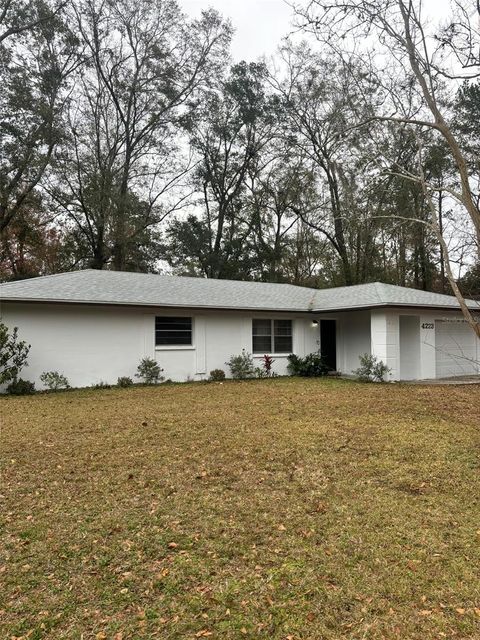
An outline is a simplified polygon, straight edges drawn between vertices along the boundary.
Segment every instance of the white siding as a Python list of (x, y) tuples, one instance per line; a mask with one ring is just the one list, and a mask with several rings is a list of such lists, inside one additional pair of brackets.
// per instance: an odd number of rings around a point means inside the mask
[[(21, 376), (36, 383), (37, 388), (42, 388), (38, 378), (43, 371), (55, 370), (66, 375), (72, 386), (88, 386), (101, 381), (114, 384), (119, 376), (134, 377), (139, 360), (145, 356), (156, 358), (164, 370), (163, 377), (176, 381), (206, 379), (212, 369), (221, 368), (228, 374), (226, 363), (231, 355), (242, 353), (242, 349), (252, 352), (252, 317), (291, 318), (293, 322), (293, 351), (301, 356), (318, 348), (316, 329), (312, 329), (312, 319), (307, 314), (295, 316), (283, 313), (275, 314), (236, 312), (196, 312), (192, 310), (147, 310), (139, 308), (73, 305), (3, 303), (2, 319), (11, 328), (18, 325), (20, 337), (32, 345), (28, 360), (30, 365), (22, 371)], [(154, 332), (155, 315), (184, 315), (193, 317), (193, 345), (185, 347), (155, 347)], [(287, 357), (275, 356), (274, 370), (281, 375), (286, 375)], [(255, 358), (256, 363), (260, 366), (260, 358)]]
[[(154, 309), (80, 305), (4, 303), (1, 312), (2, 320), (11, 328), (18, 326), (21, 339), (32, 344), (28, 367), (22, 371), (22, 377), (33, 380), (40, 389), (39, 375), (44, 371), (56, 370), (66, 375), (73, 386), (87, 386), (102, 381), (114, 384), (119, 376), (134, 377), (139, 360), (145, 356), (156, 358), (164, 370), (164, 377), (177, 381), (206, 379), (212, 369), (220, 368), (228, 372), (226, 364), (231, 355), (238, 354), (243, 350), (252, 351), (252, 318), (290, 318), (293, 322), (293, 351), (300, 356), (319, 350), (319, 325), (312, 324), (314, 319), (318, 321), (324, 317), (337, 320), (337, 366), (344, 374), (351, 374), (359, 365), (358, 355), (371, 352), (392, 367), (392, 380), (401, 378), (413, 354), (414, 344), (418, 345), (417, 337), (408, 338), (408, 332), (402, 331), (404, 352), (401, 356), (400, 331), (400, 315), (410, 315), (406, 310), (376, 310), (313, 316), (308, 314), (262, 313)], [(460, 313), (423, 311), (419, 312), (420, 324), (419, 364), (415, 375), (423, 379), (436, 377), (436, 352), (434, 324), (436, 320), (461, 318)], [(186, 347), (155, 347), (154, 331), (155, 315), (184, 315), (193, 317), (193, 345)], [(286, 373), (287, 357), (275, 356), (274, 370), (281, 375)], [(480, 345), (477, 339), (475, 352), (480, 358)], [(441, 366), (437, 375), (444, 375)], [(260, 366), (260, 358), (254, 359)]]
[(365, 353), (371, 354), (371, 346), (370, 311), (359, 311), (342, 315), (338, 325), (342, 348), (342, 357), (338, 360), (340, 370), (347, 375), (351, 375), (360, 365), (359, 357)]
[(21, 377), (31, 380), (40, 388), (39, 376), (44, 371), (59, 371), (67, 376), (72, 386), (85, 386), (102, 381), (109, 382), (116, 381), (118, 376), (133, 376), (139, 359), (149, 353), (144, 339), (143, 314), (130, 311), (119, 313), (112, 309), (99, 310), (92, 307), (83, 306), (73, 307), (58, 305), (19, 305), (3, 304), (2, 309), (2, 319), (11, 328), (19, 326), (19, 338), (31, 344), (31, 348), (28, 359), (29, 366), (22, 370)]
[[(406, 309), (373, 310), (371, 314), (372, 338), (372, 353), (385, 362), (392, 369), (390, 380), (409, 379), (429, 379), (479, 373), (480, 341), (475, 336), (472, 329), (466, 325), (460, 312), (436, 310), (421, 310), (419, 314), (419, 338), (412, 319), (409, 329), (404, 326), (404, 331), (400, 331), (402, 316), (413, 315), (413, 310), (409, 313)], [(447, 325), (452, 327), (461, 326), (456, 335), (451, 335), (447, 338), (445, 329)], [(415, 345), (420, 353), (413, 373), (408, 373), (415, 359)], [(470, 359), (469, 365), (465, 357), (461, 358), (460, 351)]]
[(399, 333), (399, 314), (389, 310), (373, 310), (371, 313), (371, 353), (386, 364), (391, 369), (387, 377), (391, 380), (399, 380), (400, 356)]
[(420, 378), (420, 316), (410, 315), (399, 315), (400, 347), (400, 378), (403, 380), (414, 380)]

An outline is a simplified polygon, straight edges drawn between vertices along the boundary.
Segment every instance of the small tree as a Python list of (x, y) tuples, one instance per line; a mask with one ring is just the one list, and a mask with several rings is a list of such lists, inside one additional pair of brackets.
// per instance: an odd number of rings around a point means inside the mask
[(8, 329), (6, 325), (0, 322), (0, 384), (16, 381), (19, 373), (24, 366), (28, 366), (27, 361), (28, 354), (31, 346), (24, 341), (18, 341), (18, 327), (14, 328), (11, 334), (8, 333)]
[(157, 384), (164, 379), (162, 375), (163, 370), (160, 366), (157, 361), (151, 358), (145, 357), (140, 361), (140, 363), (137, 368), (137, 372), (134, 376), (143, 380), (145, 384)]
[(57, 391), (63, 389), (69, 389), (70, 385), (68, 379), (62, 374), (56, 371), (49, 371), (47, 372), (43, 372), (40, 376), (40, 380), (49, 390), (53, 391)]

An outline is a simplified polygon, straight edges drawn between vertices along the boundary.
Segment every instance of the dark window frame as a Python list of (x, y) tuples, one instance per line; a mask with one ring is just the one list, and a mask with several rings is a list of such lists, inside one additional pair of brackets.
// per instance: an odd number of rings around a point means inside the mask
[[(289, 319), (252, 318), (252, 351), (253, 355), (271, 354), (289, 354), (293, 352), (293, 321)], [(269, 341), (269, 348), (261, 348), (255, 345), (261, 342), (263, 338), (265, 346)], [(263, 331), (265, 331), (266, 323), (269, 323), (269, 333), (262, 332), (259, 324), (263, 322)], [(277, 348), (282, 342), (287, 344), (288, 349), (283, 349)], [(257, 327), (254, 326), (257, 322)]]
[(193, 318), (190, 316), (155, 316), (155, 347), (162, 348), (189, 347), (193, 347)]

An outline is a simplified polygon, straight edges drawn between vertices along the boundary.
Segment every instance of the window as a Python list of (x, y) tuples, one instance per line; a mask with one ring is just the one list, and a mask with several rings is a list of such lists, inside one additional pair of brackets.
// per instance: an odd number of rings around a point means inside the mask
[(253, 353), (259, 353), (263, 354), (272, 352), (272, 321), (270, 320), (254, 319), (252, 325)]
[(192, 317), (155, 317), (155, 345), (177, 346), (192, 345)]
[(292, 320), (253, 319), (252, 324), (252, 345), (254, 354), (277, 353), (292, 353)]
[(292, 353), (292, 320), (274, 320), (274, 353)]

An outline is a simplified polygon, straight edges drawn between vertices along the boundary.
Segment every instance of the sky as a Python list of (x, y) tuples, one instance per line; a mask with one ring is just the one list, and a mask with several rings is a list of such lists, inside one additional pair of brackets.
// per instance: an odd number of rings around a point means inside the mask
[(210, 7), (215, 9), (225, 17), (230, 19), (236, 31), (232, 44), (232, 56), (236, 61), (240, 60), (253, 61), (264, 55), (268, 57), (274, 54), (282, 38), (292, 30), (291, 24), (293, 12), (284, 0), (180, 0), (179, 3), (183, 10), (193, 17), (198, 16), (202, 9)]
[[(179, 0), (179, 4), (187, 14), (196, 18), (204, 8), (212, 7), (225, 17), (230, 19), (235, 29), (235, 33), (232, 44), (232, 56), (235, 61), (243, 60), (254, 61), (263, 56), (269, 57), (274, 54), (283, 37), (295, 30), (292, 24), (293, 19), (292, 0)], [(451, 0), (423, 0), (425, 11), (433, 20), (447, 15)], [(296, 0), (297, 4), (301, 4), (301, 0)]]

